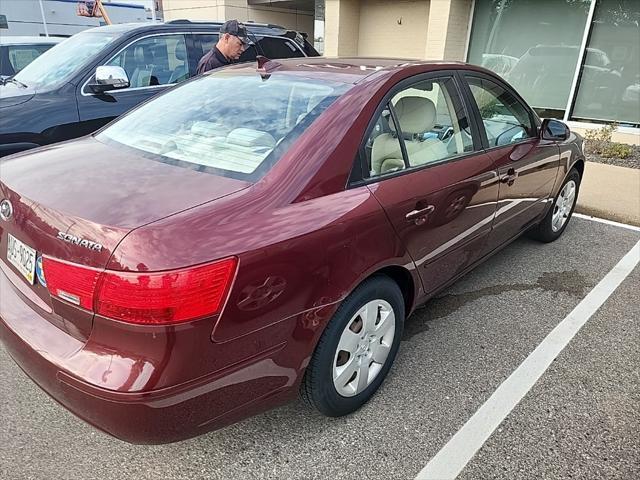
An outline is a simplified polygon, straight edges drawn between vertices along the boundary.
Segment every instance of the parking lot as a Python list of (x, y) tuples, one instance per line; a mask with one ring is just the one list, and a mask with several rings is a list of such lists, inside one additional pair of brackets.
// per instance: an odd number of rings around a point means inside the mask
[[(143, 446), (125, 444), (91, 428), (51, 400), (23, 374), (0, 346), (0, 423), (0, 476), (7, 479), (50, 478), (70, 479), (173, 478), (251, 479), (255, 478), (412, 479), (562, 320), (566, 317), (640, 239), (640, 232), (576, 217), (558, 242), (546, 245), (522, 238), (502, 251), (409, 317), (397, 361), (379, 393), (361, 410), (345, 418), (328, 419), (310, 411), (298, 402), (201, 437), (171, 445)], [(640, 322), (640, 268), (636, 267), (556, 358), (547, 371), (493, 433), (458, 476), (462, 479), (529, 478), (631, 479), (640, 477)]]

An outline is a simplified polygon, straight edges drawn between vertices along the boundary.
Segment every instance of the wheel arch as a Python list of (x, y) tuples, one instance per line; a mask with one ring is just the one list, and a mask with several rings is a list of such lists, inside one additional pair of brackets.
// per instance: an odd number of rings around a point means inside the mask
[(359, 285), (368, 279), (377, 276), (383, 275), (388, 277), (396, 283), (400, 289), (404, 299), (405, 307), (405, 317), (409, 316), (412, 311), (416, 297), (416, 287), (415, 282), (409, 270), (402, 266), (396, 265), (389, 265), (381, 268), (372, 273), (360, 282)]

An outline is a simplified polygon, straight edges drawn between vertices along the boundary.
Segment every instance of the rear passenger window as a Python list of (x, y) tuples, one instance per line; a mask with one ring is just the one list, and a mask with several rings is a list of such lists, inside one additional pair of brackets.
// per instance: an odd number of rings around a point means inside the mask
[(487, 137), (489, 147), (503, 146), (518, 142), (531, 137), (536, 137), (536, 129), (531, 119), (528, 109), (509, 92), (499, 85), (484, 78), (469, 76), (465, 76), (481, 116)]
[(199, 34), (195, 36), (201, 43), (203, 55), (205, 54), (215, 46), (219, 38), (217, 34)]
[(365, 144), (365, 153), (369, 171), (367, 176), (372, 177), (391, 173), (405, 169), (405, 163), (399, 138), (397, 134), (397, 128), (393, 119), (389, 107), (385, 108), (377, 119), (373, 129)]
[(183, 35), (168, 35), (144, 38), (128, 46), (107, 64), (123, 67), (129, 78), (131, 88), (136, 88), (177, 83), (189, 77), (189, 71), (185, 39)]
[[(370, 176), (380, 175), (401, 169), (437, 163), (473, 151), (473, 143), (466, 111), (458, 95), (454, 80), (450, 76), (416, 83), (398, 92), (391, 100), (390, 104), (377, 121), (376, 125), (366, 144), (366, 148), (370, 170)], [(405, 162), (400, 149), (400, 143), (404, 143), (407, 158)], [(390, 120), (392, 108), (395, 116), (395, 121)]]
[(300, 49), (295, 44), (293, 40), (280, 38), (265, 37), (259, 40), (257, 49), (258, 53), (261, 53), (267, 57), (273, 59), (282, 58), (303, 57), (304, 55)]
[[(248, 47), (242, 54), (238, 61), (243, 62), (255, 61), (257, 55), (263, 55), (271, 59), (283, 58), (304, 57), (303, 52), (295, 45), (294, 41), (286, 38), (260, 37), (251, 36), (252, 41), (258, 43)], [(218, 35), (209, 34), (205, 35), (198, 35), (201, 42), (203, 51), (205, 54), (214, 47), (218, 40)]]

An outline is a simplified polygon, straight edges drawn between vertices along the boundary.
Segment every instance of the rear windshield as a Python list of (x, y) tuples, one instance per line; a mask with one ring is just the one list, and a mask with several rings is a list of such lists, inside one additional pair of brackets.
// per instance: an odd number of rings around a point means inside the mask
[(177, 87), (134, 110), (99, 133), (96, 137), (99, 141), (116, 142), (131, 148), (149, 158), (182, 167), (248, 181), (257, 181), (268, 171), (304, 130), (340, 95), (349, 88), (345, 84), (305, 79), (285, 74), (277, 74), (264, 79), (256, 73), (239, 73), (222, 70), (198, 78)]

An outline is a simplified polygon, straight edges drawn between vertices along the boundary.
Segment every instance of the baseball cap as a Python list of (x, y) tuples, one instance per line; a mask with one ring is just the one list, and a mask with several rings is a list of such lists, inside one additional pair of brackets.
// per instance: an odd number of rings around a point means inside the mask
[(220, 31), (220, 35), (227, 33), (237, 37), (241, 40), (243, 44), (248, 45), (252, 43), (249, 39), (247, 35), (247, 30), (244, 24), (239, 22), (236, 20), (228, 20), (221, 26)]

